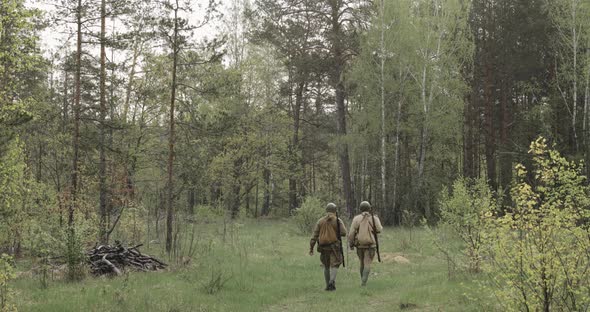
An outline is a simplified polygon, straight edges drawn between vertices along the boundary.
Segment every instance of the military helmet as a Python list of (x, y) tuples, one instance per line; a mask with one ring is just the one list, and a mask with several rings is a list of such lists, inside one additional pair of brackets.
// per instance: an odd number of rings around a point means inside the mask
[(326, 207), (326, 211), (329, 212), (335, 213), (337, 208), (337, 206), (333, 203), (328, 203)]
[(367, 201), (362, 201), (360, 204), (360, 209), (362, 212), (369, 211), (371, 210), (371, 206), (369, 202)]

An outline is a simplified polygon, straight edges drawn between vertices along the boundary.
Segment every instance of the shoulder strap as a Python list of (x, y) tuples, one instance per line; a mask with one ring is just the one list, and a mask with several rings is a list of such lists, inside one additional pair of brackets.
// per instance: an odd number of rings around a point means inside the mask
[(363, 219), (362, 218), (357, 222), (356, 223), (354, 228), (354, 232), (357, 233), (358, 233), (358, 231), (360, 227), (360, 225)]

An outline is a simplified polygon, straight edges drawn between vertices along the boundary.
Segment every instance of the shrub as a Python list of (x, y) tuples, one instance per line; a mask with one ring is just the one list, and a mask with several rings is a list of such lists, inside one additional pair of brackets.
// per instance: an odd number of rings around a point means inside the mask
[(22, 244), (29, 250), (29, 254), (32, 258), (34, 264), (38, 266), (36, 271), (42, 288), (47, 288), (48, 286), (49, 275), (51, 267), (50, 262), (50, 257), (62, 256), (55, 252), (59, 250), (59, 243), (51, 234), (51, 228), (53, 225), (48, 221), (49, 225), (39, 222), (35, 219), (31, 219), (26, 226), (28, 231)]
[(508, 309), (523, 311), (578, 311), (587, 310), (590, 304), (590, 233), (587, 221), (589, 216), (590, 199), (585, 177), (581, 175), (581, 167), (569, 162), (556, 151), (548, 149), (545, 139), (539, 138), (531, 144), (529, 152), (533, 161), (533, 169), (531, 173), (522, 165), (515, 166), (516, 176), (510, 192), (515, 206), (503, 216), (489, 217), (488, 235), (491, 249), (491, 261), (487, 267), (492, 283), (492, 289), (501, 302), (506, 304)]
[(15, 275), (11, 257), (3, 253), (0, 257), (0, 312), (12, 312), (17, 310), (15, 306), (11, 303), (12, 297), (12, 292), (9, 286), (9, 282), (14, 279)]
[[(482, 254), (482, 248), (484, 245), (484, 237), (485, 225), (483, 217), (496, 209), (496, 203), (492, 193), (485, 179), (472, 180), (460, 178), (453, 185), (452, 192), (449, 196), (448, 190), (443, 190), (440, 203), (440, 225), (443, 231), (447, 229), (459, 238), (462, 244), (460, 248), (466, 260), (469, 272), (476, 273), (480, 272), (481, 268)], [(441, 250), (447, 246), (444, 242), (436, 246), (445, 254), (453, 254), (448, 250)], [(437, 238), (445, 236), (437, 235)]]
[(324, 206), (318, 198), (311, 196), (307, 196), (304, 200), (300, 208), (296, 209), (294, 219), (300, 232), (306, 235), (310, 233), (315, 225), (318, 219), (324, 215), (325, 211)]
[(96, 220), (94, 215), (89, 215), (88, 219), (81, 215), (75, 214), (74, 227), (65, 226), (61, 233), (62, 237), (60, 240), (62, 253), (65, 257), (67, 268), (67, 277), (69, 281), (81, 280), (86, 276), (85, 263), (86, 260), (85, 249), (96, 241), (97, 233)]

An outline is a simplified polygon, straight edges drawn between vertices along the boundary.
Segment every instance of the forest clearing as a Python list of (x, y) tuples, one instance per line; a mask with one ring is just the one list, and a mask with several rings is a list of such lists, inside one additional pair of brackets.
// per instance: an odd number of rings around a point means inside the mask
[(590, 0), (0, 0), (0, 312), (33, 311), (481, 311), (590, 311)]
[[(358, 311), (359, 303), (367, 311), (492, 311), (493, 299), (476, 291), (480, 286), (471, 276), (455, 272), (449, 279), (446, 260), (436, 250), (428, 233), (423, 229), (386, 228), (382, 236), (383, 263), (374, 264), (374, 273), (366, 289), (361, 289), (356, 254), (351, 251), (345, 268), (341, 268), (338, 279), (339, 286), (337, 292), (328, 294), (324, 291), (320, 263), (317, 256), (309, 257), (306, 252), (309, 237), (301, 235), (292, 222), (274, 220), (245, 220), (237, 222), (228, 229), (225, 244), (223, 240), (223, 225), (221, 221), (208, 224), (198, 224), (196, 247), (199, 251), (187, 265), (174, 265), (170, 271), (151, 273), (132, 273), (125, 277), (89, 279), (75, 284), (62, 281), (51, 282), (48, 289), (39, 288), (39, 280), (26, 277), (18, 278), (15, 283), (15, 297), (19, 311), (325, 311), (327, 307), (341, 311)], [(212, 285), (218, 273), (223, 281), (218, 290)], [(411, 263), (399, 263), (394, 260), (395, 255), (402, 255)], [(160, 246), (152, 245), (151, 253), (164, 255)]]

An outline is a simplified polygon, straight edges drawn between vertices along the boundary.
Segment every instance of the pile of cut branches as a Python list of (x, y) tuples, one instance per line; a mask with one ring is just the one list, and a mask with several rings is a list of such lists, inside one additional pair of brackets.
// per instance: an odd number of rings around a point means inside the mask
[(117, 240), (114, 246), (108, 245), (104, 245), (96, 246), (87, 252), (88, 262), (90, 266), (90, 271), (94, 276), (107, 275), (113, 275), (117, 276), (122, 274), (122, 271), (127, 270), (143, 271), (143, 272), (160, 270), (166, 268), (167, 264), (153, 257), (141, 253), (138, 249), (142, 244), (129, 248), (125, 247)]

